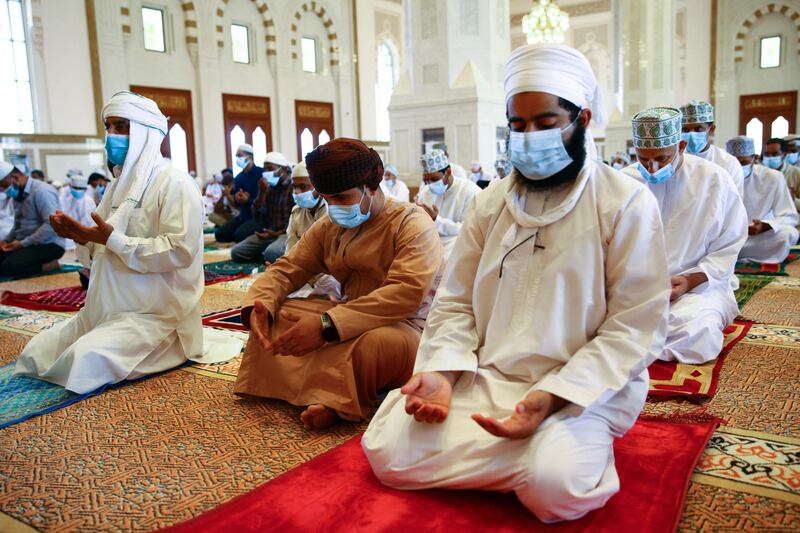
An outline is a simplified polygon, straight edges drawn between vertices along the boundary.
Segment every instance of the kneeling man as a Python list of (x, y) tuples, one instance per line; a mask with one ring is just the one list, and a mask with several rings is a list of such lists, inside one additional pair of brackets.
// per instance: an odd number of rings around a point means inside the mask
[[(312, 224), (295, 246), (261, 275), (250, 288), (243, 303), (242, 320), (251, 332), (234, 389), (234, 393), (281, 399), (307, 408), (300, 417), (307, 429), (318, 429), (332, 425), (340, 418), (359, 420), (374, 403), (381, 389), (400, 386), (410, 377), (420, 336), (436, 284), (436, 276), (442, 263), (442, 247), (435, 226), (428, 215), (415, 205), (387, 199), (380, 186), (385, 171), (378, 154), (358, 140), (339, 138), (319, 147), (305, 157), (312, 186), (328, 203), (328, 215)], [(333, 275), (340, 284), (343, 296), (339, 303), (326, 299), (285, 299), (320, 274)]]
[(744, 177), (744, 195), (743, 200), (750, 224), (748, 228), (748, 238), (739, 255), (739, 259), (770, 263), (780, 263), (786, 259), (792, 246), (798, 239), (798, 213), (787, 184), (780, 172), (755, 163), (754, 139), (743, 136), (738, 136), (729, 140), (726, 147), (728, 152), (738, 159), (743, 169)]
[(596, 79), (585, 56), (564, 45), (525, 46), (514, 51), (505, 66), (506, 101), (510, 132), (508, 156), (516, 170), (507, 178), (477, 196), (459, 235), (421, 341), (414, 375), (400, 391), (391, 391), (363, 436), (363, 448), (379, 480), (400, 489), (448, 488), (511, 491), (542, 521), (572, 520), (601, 507), (620, 489), (614, 464), (613, 441), (633, 425), (643, 406), (648, 387), (647, 366), (655, 360), (663, 344), (669, 289), (665, 253), (657, 205), (645, 187), (586, 154), (592, 142), (588, 127), (593, 115), (589, 105), (601, 106)]
[(739, 311), (734, 292), (738, 287), (738, 280), (734, 274), (735, 263), (747, 236), (747, 216), (737, 188), (729, 173), (716, 164), (686, 153), (687, 140), (680, 140), (681, 113), (678, 109), (658, 107), (639, 112), (632, 120), (634, 145), (638, 159), (637, 166), (626, 167), (625, 172), (646, 185), (657, 200), (664, 228), (669, 270), (672, 288), (667, 335), (661, 360), (700, 364), (715, 359), (722, 348), (724, 328), (733, 322)]
[(85, 307), (71, 319), (34, 337), (22, 352), (15, 370), (15, 375), (27, 375), (58, 384), (76, 393), (87, 393), (104, 385), (170, 369), (203, 352), (200, 299), (204, 289), (202, 224), (203, 216), (202, 199), (193, 179), (161, 156), (160, 146), (167, 131), (167, 120), (153, 101), (136, 94), (124, 91), (114, 95), (102, 111), (107, 132), (106, 152), (117, 176), (92, 217), (97, 226), (87, 227), (62, 212), (51, 216), (52, 226), (59, 234), (76, 242), (86, 265), (91, 255), (91, 274)]

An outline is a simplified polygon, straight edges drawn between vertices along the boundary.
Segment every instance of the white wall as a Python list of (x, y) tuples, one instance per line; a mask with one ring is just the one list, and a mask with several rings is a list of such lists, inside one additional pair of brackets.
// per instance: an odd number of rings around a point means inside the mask
[[(767, 2), (755, 0), (719, 0), (718, 16), (717, 79), (716, 95), (718, 116), (730, 117), (729, 121), (718, 124), (718, 138), (727, 139), (738, 134), (739, 100), (742, 95), (800, 90), (800, 56), (798, 52), (798, 32), (791, 18), (793, 12), (800, 12), (800, 2), (789, 0), (770, 2), (776, 6), (777, 11), (784, 5), (793, 10), (787, 14), (767, 13)], [(770, 69), (760, 69), (758, 53), (761, 36), (783, 35), (782, 67)], [(736, 34), (742, 32), (743, 24), (746, 20), (754, 21), (743, 43), (742, 60), (736, 61)], [(796, 130), (800, 125), (800, 106), (798, 106), (798, 114), (795, 118)], [(754, 13), (761, 9), (766, 14), (755, 18)], [(765, 127), (765, 135), (769, 134)]]
[(35, 121), (35, 132), (50, 134), (83, 134), (92, 137), (96, 132), (95, 111), (85, 5), (84, 0), (36, 0), (27, 4), (29, 19), (29, 56), (32, 61), (32, 75), (34, 83)]

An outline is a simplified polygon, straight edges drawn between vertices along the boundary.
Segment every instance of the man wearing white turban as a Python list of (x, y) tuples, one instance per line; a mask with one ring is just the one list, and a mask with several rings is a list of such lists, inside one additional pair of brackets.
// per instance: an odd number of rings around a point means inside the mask
[(59, 234), (80, 244), (78, 252), (83, 261), (91, 260), (91, 274), (85, 307), (74, 317), (34, 337), (25, 348), (16, 364), (15, 375), (27, 375), (58, 384), (76, 393), (86, 393), (106, 384), (132, 379), (178, 366), (190, 357), (202, 355), (203, 348), (200, 303), (204, 285), (202, 258), (203, 243), (202, 228), (203, 214), (202, 199), (191, 177), (171, 165), (160, 153), (160, 145), (167, 132), (167, 120), (153, 101), (125, 90), (114, 95), (102, 111), (107, 133), (106, 152), (116, 177), (92, 217), (96, 225), (88, 227), (61, 212), (50, 217), (53, 227)]
[[(88, 185), (88, 180), (81, 171), (75, 170), (71, 170), (68, 174), (68, 185), (62, 190), (66, 193), (61, 195), (59, 201), (61, 211), (75, 220), (84, 225), (89, 226), (93, 224), (91, 214), (97, 208), (93, 197), (87, 193)], [(70, 239), (65, 239), (65, 250), (71, 250), (75, 249), (75, 243)]]
[(564, 45), (539, 45), (515, 49), (505, 66), (506, 104), (510, 130), (508, 157), (515, 168), (511, 175), (476, 196), (455, 245), (417, 352), (414, 374), (403, 388), (389, 393), (363, 437), (363, 449), (381, 482), (402, 489), (443, 488), (512, 491), (538, 518), (546, 522), (575, 519), (603, 505), (620, 489), (614, 464), (613, 441), (631, 427), (642, 409), (648, 388), (647, 367), (662, 350), (669, 291), (662, 227), (654, 197), (640, 184), (593, 158), (589, 122), (604, 115), (595, 77), (585, 56)]

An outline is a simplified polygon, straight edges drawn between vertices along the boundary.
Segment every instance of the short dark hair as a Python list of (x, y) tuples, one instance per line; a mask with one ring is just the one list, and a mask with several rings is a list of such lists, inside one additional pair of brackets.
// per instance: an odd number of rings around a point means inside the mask
[(96, 182), (101, 179), (105, 180), (106, 178), (104, 175), (96, 172), (93, 172), (93, 173), (89, 175), (88, 180), (87, 180), (89, 184)]
[(571, 121), (577, 120), (576, 119), (581, 110), (579, 107), (565, 99), (558, 96), (558, 103), (561, 108), (566, 110), (569, 114)]
[(769, 144), (779, 144), (782, 152), (783, 152), (787, 151), (788, 147), (788, 143), (787, 142), (780, 138), (770, 138), (764, 143), (764, 147), (765, 146)]
[(223, 170), (222, 168), (221, 174), (228, 173), (233, 174), (233, 172), (231, 168), (224, 168)]
[[(44, 172), (42, 170), (38, 169), (33, 169), (35, 170), (31, 170), (31, 175), (37, 174), (43, 177), (45, 176)], [(17, 171), (19, 172), (18, 168)]]

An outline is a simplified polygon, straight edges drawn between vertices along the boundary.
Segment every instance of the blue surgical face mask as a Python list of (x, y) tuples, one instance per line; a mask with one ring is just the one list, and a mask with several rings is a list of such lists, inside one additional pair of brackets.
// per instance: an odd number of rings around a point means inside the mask
[[(644, 180), (651, 184), (659, 184), (664, 182), (674, 176), (675, 170), (673, 165), (675, 161), (674, 158), (672, 161), (652, 174), (639, 162), (638, 165), (638, 169), (640, 174)], [(676, 158), (679, 156), (676, 153)]]
[(243, 168), (245, 168), (249, 162), (249, 158), (245, 156), (243, 157), (237, 157), (236, 160), (238, 167)]
[(612, 168), (619, 170), (624, 169), (626, 165), (623, 163), (615, 162), (613, 163), (612, 164)]
[(438, 196), (443, 194), (448, 190), (448, 186), (445, 182), (444, 178), (440, 179), (440, 180), (433, 182), (428, 185), (429, 188), (432, 193)]
[(273, 187), (279, 184), (280, 178), (274, 171), (264, 171), (261, 176), (266, 180), (269, 185)]
[(85, 194), (85, 190), (78, 190), (70, 188), (70, 193), (73, 197), (77, 199), (81, 199), (83, 198)]
[(16, 184), (12, 184), (5, 192), (7, 196), (13, 199), (18, 199), (19, 197), (20, 191)]
[(123, 165), (126, 158), (129, 147), (129, 136), (116, 134), (107, 134), (106, 137), (105, 149), (107, 154), (108, 160), (113, 164), (118, 166)]
[(524, 132), (510, 132), (507, 153), (507, 157), (516, 169), (527, 179), (536, 181), (546, 179), (566, 168), (573, 160), (567, 152), (562, 139), (562, 133), (573, 126), (577, 121), (580, 115), (571, 124), (562, 129), (550, 129), (542, 131)]
[(310, 209), (316, 206), (318, 201), (318, 198), (314, 196), (314, 190), (301, 193), (293, 193), (294, 203), (300, 207), (306, 209)]
[(99, 185), (96, 187), (96, 191), (102, 196), (102, 195), (107, 187), (104, 185)]
[(361, 212), (361, 203), (366, 193), (366, 188), (361, 199), (358, 203), (351, 205), (328, 205), (328, 215), (333, 223), (346, 228), (354, 228), (365, 222), (370, 216), (370, 212), (372, 197), (370, 200), (370, 206), (365, 214)]
[(704, 147), (708, 144), (708, 132), (687, 132), (681, 134), (681, 139), (687, 141), (687, 151), (692, 154), (696, 154), (702, 151)]
[(790, 153), (786, 154), (785, 159), (785, 160), (788, 164), (795, 165), (798, 161), (798, 156), (800, 156), (800, 154), (796, 152), (792, 153)]
[(753, 164), (751, 163), (752, 164), (744, 165), (742, 166), (743, 174), (744, 178), (748, 178), (751, 174), (753, 169)]
[(779, 169), (782, 165), (782, 156), (762, 156), (762, 163), (766, 166), (772, 169)]

